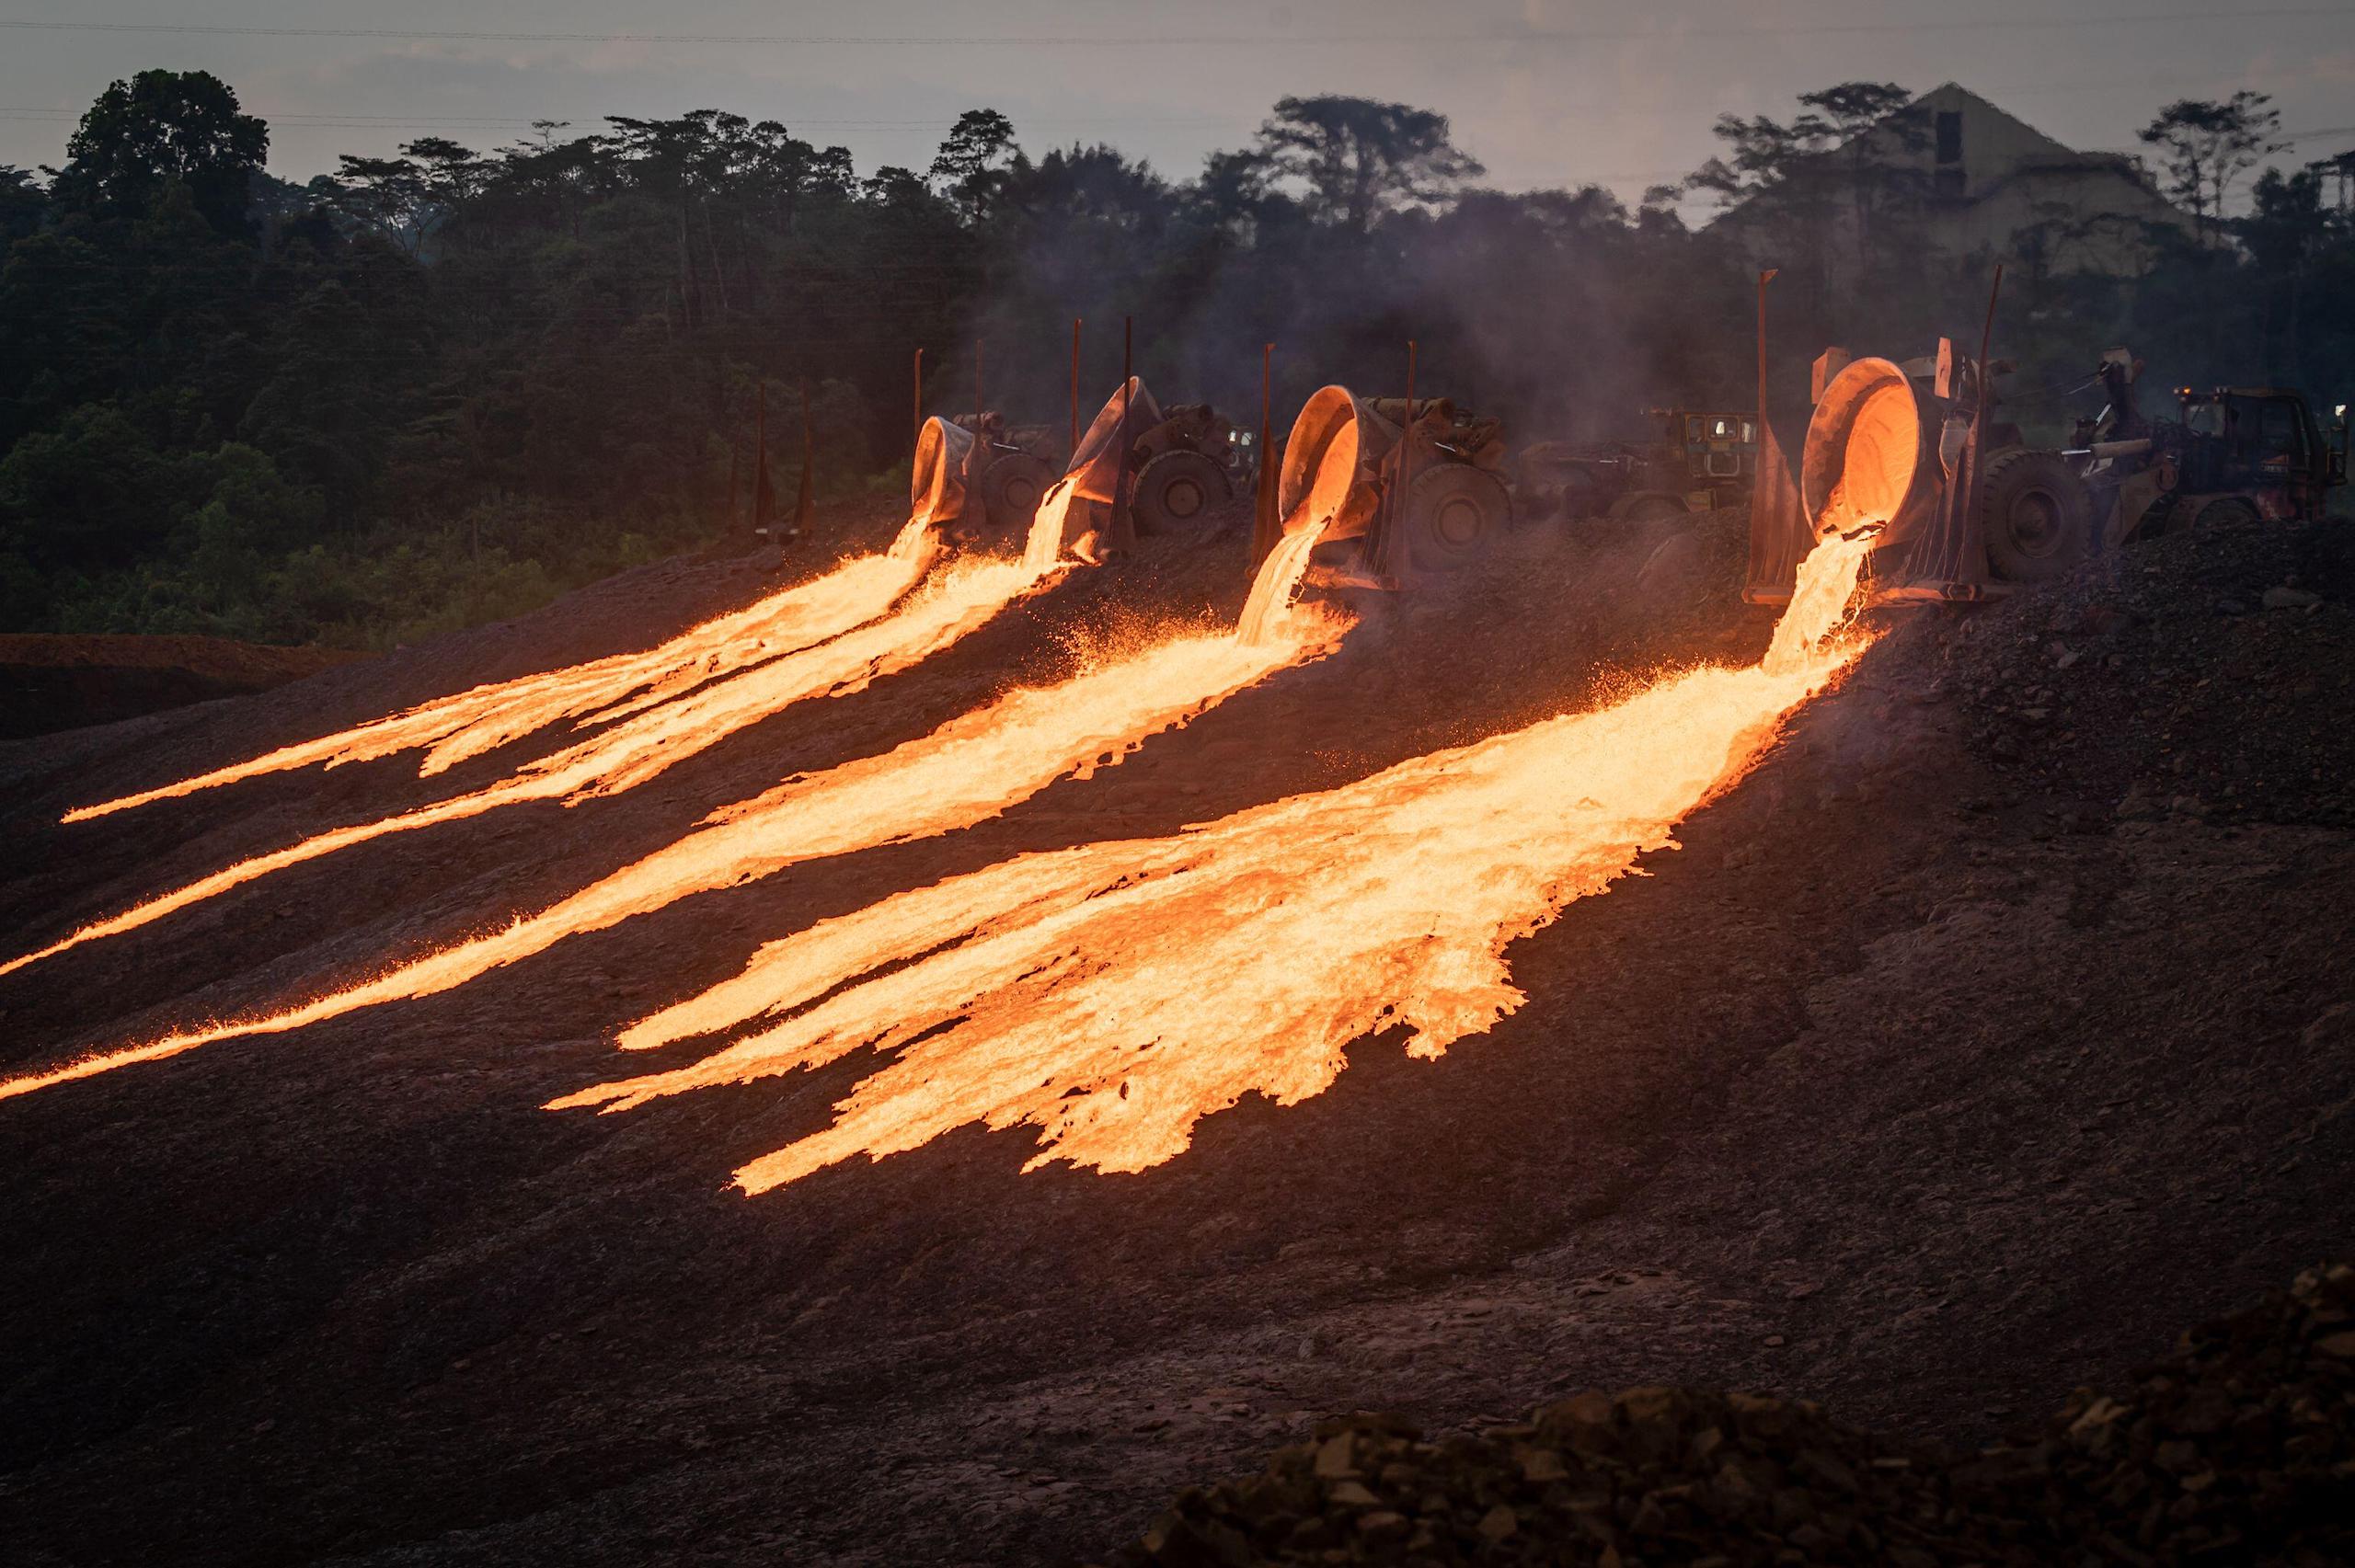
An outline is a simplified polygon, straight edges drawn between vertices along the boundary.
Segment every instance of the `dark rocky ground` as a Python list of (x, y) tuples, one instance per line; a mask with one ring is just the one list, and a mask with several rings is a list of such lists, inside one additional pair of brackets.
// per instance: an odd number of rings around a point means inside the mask
[[(1603, 697), (1663, 660), (1755, 656), (1769, 622), (1735, 605), (1740, 530), (1718, 517), (1682, 533), (1598, 528), (1526, 537), (1452, 594), (1377, 604), (1336, 657), (1276, 677), (1106, 770), (945, 840), (879, 849), (692, 899), (429, 1001), (203, 1050), (0, 1104), (0, 1544), (31, 1563), (1023, 1562), (1098, 1558), (1140, 1534), (1180, 1485), (1238, 1472), (1337, 1412), (1391, 1409), (1437, 1433), (1488, 1425), (1587, 1388), (1667, 1383), (1777, 1391), (1898, 1441), (1981, 1442), (2165, 1349), (2184, 1324), (2241, 1303), (2345, 1245), (2355, 1182), (2355, 835), (2349, 831), (2355, 589), (2342, 524), (2155, 541), (2044, 593), (1900, 623), (1740, 785), (1685, 824), (1683, 846), (1513, 949), (1523, 1009), (1432, 1064), (1369, 1038), (1333, 1090), (1291, 1110), (1252, 1100), (1203, 1122), (1188, 1154), (1140, 1176), (1019, 1171), (1029, 1139), (975, 1129), (746, 1200), (724, 1186), (735, 1166), (823, 1123), (860, 1063), (597, 1117), (537, 1108), (615, 1071), (612, 1028), (730, 974), (760, 941), (1023, 850), (1173, 829)], [(1242, 544), (1235, 538), (1066, 583), (917, 669), (743, 732), (642, 789), (573, 809), (532, 806), (363, 847), (0, 981), (0, 1060), (15, 1068), (288, 996), (550, 901), (792, 773), (880, 750), (1068, 660), (1075, 629), (1240, 603)], [(477, 784), (558, 742), (540, 736), (424, 787), (410, 758), (263, 780), (67, 830), (56, 813), (494, 677), (644, 643), (760, 591), (760, 571), (718, 561), (644, 569), (525, 618), (252, 697), (0, 748), (0, 914), (13, 951), (259, 847)]]
[(1810, 1402), (1752, 1394), (1655, 1387), (1581, 1394), (1541, 1407), (1526, 1420), (1433, 1442), (1397, 1418), (1359, 1414), (1320, 1423), (1309, 1441), (1281, 1449), (1260, 1474), (1233, 1484), (1189, 1489), (1120, 1561), (1136, 1568), (1341, 1562), (1419, 1564), (1807, 1563), (1876, 1565), (2251, 1562), (2332, 1565), (2355, 1557), (2355, 1267), (2310, 1269), (2261, 1305), (2186, 1333), (2173, 1351), (2111, 1393), (2080, 1388), (2042, 1425), (1975, 1451), (1883, 1439), (1844, 1425)]

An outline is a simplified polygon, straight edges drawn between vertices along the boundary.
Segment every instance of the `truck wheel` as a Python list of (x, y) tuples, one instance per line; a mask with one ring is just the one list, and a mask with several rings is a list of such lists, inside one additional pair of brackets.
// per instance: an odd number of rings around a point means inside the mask
[(1026, 534), (1043, 496), (1054, 477), (1049, 464), (1027, 452), (1008, 452), (997, 457), (983, 472), (978, 485), (984, 512), (991, 528), (999, 533)]
[(1140, 532), (1146, 535), (1184, 534), (1200, 531), (1212, 510), (1232, 498), (1233, 488), (1226, 471), (1214, 460), (1197, 451), (1170, 451), (1152, 458), (1141, 470), (1133, 490), (1132, 504)]
[(2237, 497), (2228, 497), (2208, 502), (2197, 514), (2198, 527), (2212, 530), (2243, 527), (2259, 521), (2261, 513), (2250, 500)]
[(1989, 564), (1995, 576), (2013, 582), (2042, 582), (2062, 576), (2090, 556), (2092, 544), (2092, 506), (2085, 485), (2057, 452), (2012, 448), (1988, 458), (1982, 470), (1979, 509)]
[(1461, 463), (1444, 463), (1418, 474), (1408, 485), (1401, 522), (1410, 565), (1423, 570), (1453, 571), (1471, 563), (1506, 529), (1511, 514), (1510, 496), (1502, 483), (1489, 473)]
[(1656, 521), (1687, 514), (1689, 508), (1682, 497), (1660, 491), (1636, 491), (1621, 497), (1612, 503), (1607, 515), (1614, 520), (1644, 522)]

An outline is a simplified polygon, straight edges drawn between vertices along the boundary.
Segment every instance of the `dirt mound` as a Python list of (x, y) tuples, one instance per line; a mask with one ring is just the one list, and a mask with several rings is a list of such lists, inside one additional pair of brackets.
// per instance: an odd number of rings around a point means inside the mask
[(1947, 660), (1947, 680), (1974, 722), (1973, 742), (2021, 783), (2077, 796), (2076, 816), (2145, 820), (2167, 815), (2219, 823), (2355, 824), (2355, 727), (2331, 720), (2355, 692), (2355, 525), (2335, 520), (2291, 526), (2268, 522), (2191, 530), (2105, 558), (2051, 590), (1959, 624)]
[(0, 635), (0, 739), (109, 723), (196, 702), (268, 690), (368, 656), (361, 652), (317, 647), (281, 647), (203, 636)]
[(1405, 1421), (1364, 1415), (1320, 1425), (1311, 1441), (1280, 1450), (1258, 1477), (1183, 1493), (1142, 1541), (1113, 1559), (1128, 1568), (1243, 1568), (1260, 1563), (1642, 1563), (2040, 1564), (2057, 1562), (2326, 1563), (2355, 1558), (2355, 1268), (2303, 1273), (2285, 1295), (2186, 1334), (2171, 1357), (2143, 1368), (2114, 1397), (2081, 1388), (2041, 1430), (1971, 1454), (1878, 1438), (1834, 1421), (1809, 1402), (1668, 1388), (1585, 1393), (1539, 1409), (1527, 1423), (1432, 1443)]

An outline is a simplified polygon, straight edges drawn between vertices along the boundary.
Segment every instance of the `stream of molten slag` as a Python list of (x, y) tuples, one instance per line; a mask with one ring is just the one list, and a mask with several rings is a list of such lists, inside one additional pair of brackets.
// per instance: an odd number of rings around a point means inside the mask
[(0, 1099), (240, 1036), (281, 1032), (381, 1003), (435, 994), (546, 950), (570, 936), (603, 930), (701, 892), (738, 886), (807, 861), (950, 832), (994, 816), (1070, 773), (1084, 775), (1284, 668), (1324, 654), (1347, 629), (1347, 620), (1323, 612), (1297, 616), (1280, 638), (1246, 647), (1223, 629), (1190, 631), (1093, 660), (1074, 676), (1047, 686), (1018, 689), (888, 752), (795, 779), (711, 815), (697, 830), (546, 909), (334, 993), (261, 1017), (208, 1024), (0, 1083)]
[(610, 657), (473, 689), (338, 733), (302, 742), (163, 786), (74, 809), (62, 821), (74, 823), (274, 773), (319, 764), (332, 767), (423, 748), (420, 775), (429, 776), (551, 725), (573, 719), (584, 725), (620, 719), (751, 666), (794, 653), (881, 615), (924, 575), (928, 558), (898, 551), (850, 558), (816, 578), (770, 595), (749, 607), (702, 624), (651, 649)]
[(831, 1126), (740, 1168), (737, 1184), (756, 1194), (853, 1156), (904, 1152), (967, 1123), (1040, 1129), (1029, 1170), (1054, 1159), (1107, 1172), (1138, 1172), (1183, 1151), (1196, 1122), (1254, 1092), (1290, 1106), (1332, 1084), (1350, 1042), (1381, 1028), (1406, 1027), (1408, 1055), (1430, 1059), (1515, 1010), (1523, 997), (1510, 982), (1504, 948), (1630, 870), (1639, 853), (1670, 845), (1673, 825), (1755, 761), (1786, 713), (1822, 687), (1862, 645), (1838, 632), (1869, 542), (1833, 540), (1809, 556), (1768, 659), (1748, 669), (1706, 668), (1669, 675), (1615, 705), (1415, 759), (1342, 788), (1284, 799), (1162, 840), (1109, 841), (1025, 857), (903, 894), (761, 948), (738, 977), (638, 1022), (619, 1041), (636, 1050), (752, 1024), (752, 1031), (695, 1064), (580, 1090), (550, 1106), (627, 1109), (663, 1096), (822, 1066), (864, 1049), (889, 1059), (837, 1105)]
[(880, 676), (909, 667), (962, 637), (1042, 578), (1015, 561), (982, 559), (954, 567), (890, 612), (839, 635), (758, 665), (641, 711), (481, 789), (388, 817), (316, 833), (284, 848), (256, 855), (76, 930), (53, 944), (0, 964), (0, 977), (98, 939), (127, 933), (266, 876), (383, 837), (428, 828), (532, 801), (562, 799), (569, 805), (636, 787), (743, 728), (808, 698), (850, 694)]

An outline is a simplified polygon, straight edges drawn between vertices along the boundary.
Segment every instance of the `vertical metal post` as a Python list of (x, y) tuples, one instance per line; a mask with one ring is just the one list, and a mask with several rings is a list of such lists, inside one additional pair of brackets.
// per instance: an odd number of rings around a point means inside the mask
[(794, 516), (788, 538), (798, 538), (806, 532), (811, 521), (814, 503), (814, 429), (809, 381), (805, 376), (799, 383), (803, 435), (803, 455)]
[(1080, 441), (1080, 367), (1083, 318), (1074, 318), (1072, 325), (1072, 338), (1070, 365), (1070, 430), (1071, 451), (1075, 459)]
[(975, 429), (978, 436), (982, 427), (986, 406), (983, 383), (983, 345), (977, 337), (975, 344), (974, 383), (975, 386)]
[(1132, 372), (1132, 316), (1123, 315), (1123, 347), (1120, 418), (1117, 438), (1118, 457), (1110, 531), (1117, 547), (1125, 548), (1132, 542), (1134, 528), (1129, 496), (1129, 465), (1134, 437), (1131, 425)]
[(1278, 515), (1278, 476), (1272, 432), (1272, 360), (1273, 343), (1263, 344), (1262, 417), (1258, 438), (1258, 467), (1255, 477), (1254, 524), (1251, 538), (1251, 566), (1254, 575), (1281, 538), (1281, 520)]
[(1757, 280), (1756, 341), (1756, 409), (1760, 439), (1758, 450), (1763, 451), (1763, 439), (1767, 418), (1766, 400), (1767, 379), (1766, 314), (1766, 292), (1768, 283), (1777, 275), (1777, 269), (1769, 269), (1759, 271)]
[(1976, 515), (1979, 464), (1983, 460), (1986, 426), (1993, 392), (1989, 367), (1993, 331), (2004, 273), (2004, 265), (1999, 261), (1995, 266), (1976, 371), (1978, 385), (1971, 441), (1971, 470), (1967, 478), (1965, 499), (1970, 509), (1970, 515)]
[(924, 377), (923, 368), (925, 350), (920, 347), (913, 351), (913, 419), (912, 429), (912, 440), (920, 439), (925, 418), (923, 384)]
[(768, 472), (765, 454), (765, 380), (764, 376), (756, 385), (756, 449), (753, 485), (752, 526), (756, 532), (767, 524), (766, 509), (770, 497), (768, 491)]

